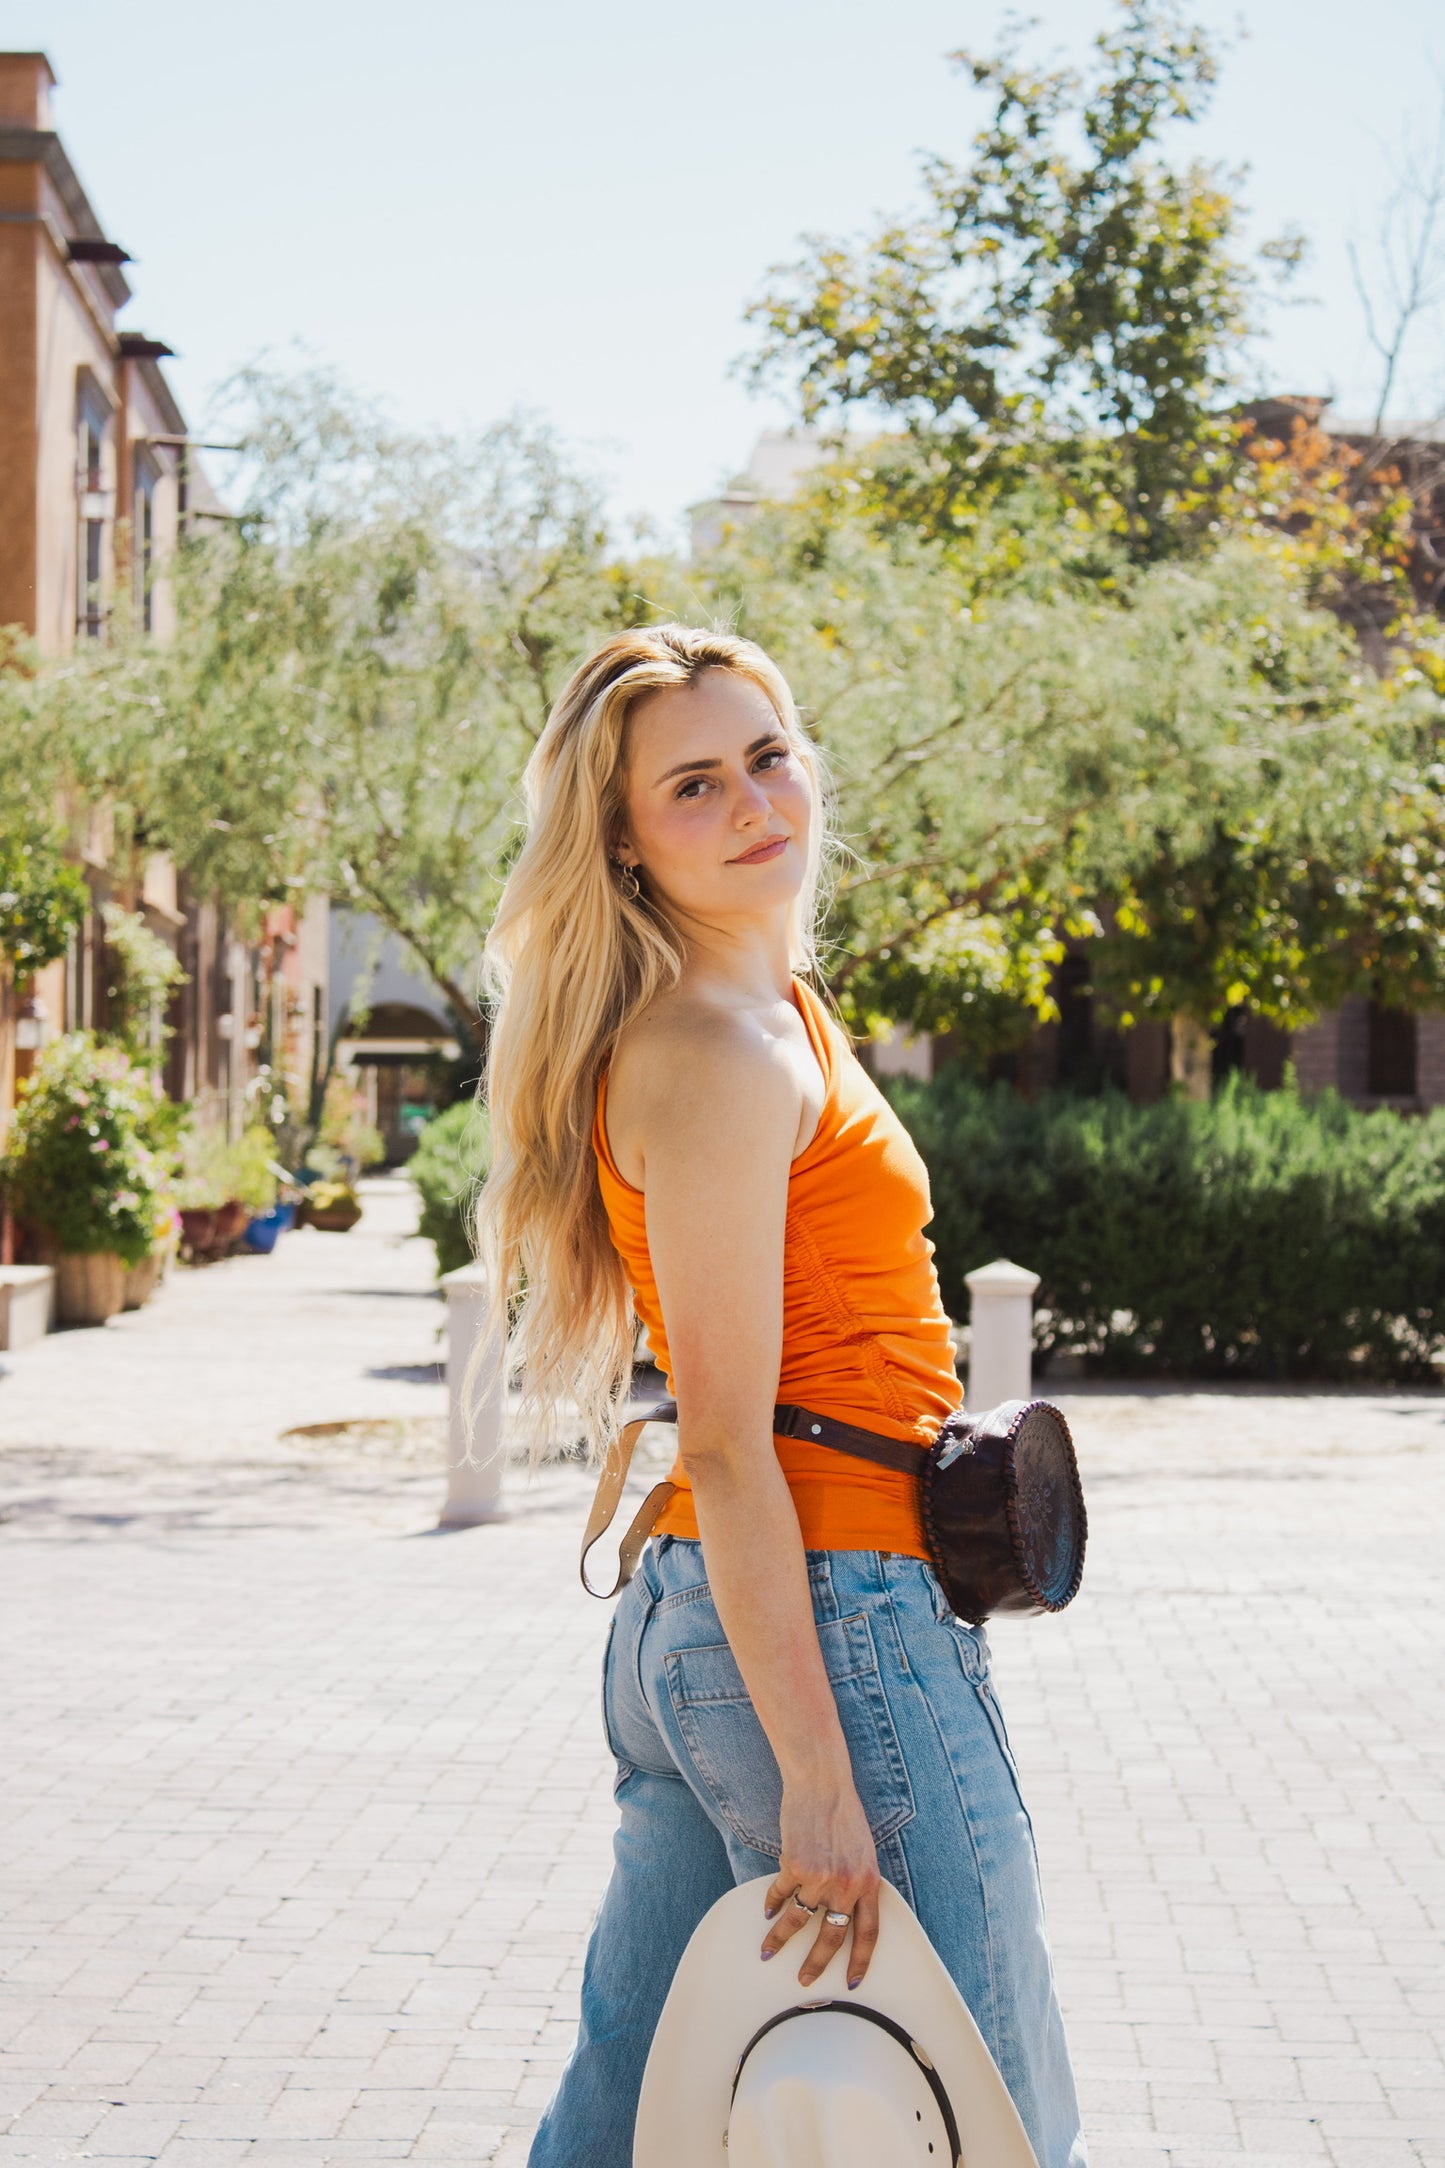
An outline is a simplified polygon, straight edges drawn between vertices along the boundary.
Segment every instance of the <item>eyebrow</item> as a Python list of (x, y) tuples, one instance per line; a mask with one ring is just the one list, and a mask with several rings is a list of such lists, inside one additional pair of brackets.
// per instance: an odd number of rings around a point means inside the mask
[[(675, 766), (656, 779), (655, 788), (678, 775), (719, 769), (723, 764), (719, 758), (689, 761)], [(766, 746), (782, 739), (784, 734), (780, 728), (765, 733), (746, 746), (744, 757), (750, 758)]]

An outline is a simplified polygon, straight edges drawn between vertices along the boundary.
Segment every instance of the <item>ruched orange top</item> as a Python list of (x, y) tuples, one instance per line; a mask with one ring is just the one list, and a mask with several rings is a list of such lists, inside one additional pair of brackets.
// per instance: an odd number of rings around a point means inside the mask
[[(810, 988), (795, 980), (794, 996), (825, 1080), (825, 1098), (815, 1135), (791, 1167), (785, 1232), (782, 1355), (776, 1399), (926, 1447), (962, 1396), (925, 1226), (933, 1216), (926, 1169), (901, 1122), (856, 1059), (846, 1039)], [(777, 1438), (775, 1444), (808, 1549), (889, 1551), (926, 1558), (914, 1479), (808, 1442)], [(593, 1141), (612, 1240), (622, 1260), (650, 1343), (672, 1390), (667, 1338), (647, 1243), (644, 1194), (622, 1178), (607, 1143), (605, 1074), (599, 1084)], [(698, 1530), (690, 1486), (679, 1461), (670, 1473), (677, 1492), (658, 1521), (657, 1532), (697, 1540)]]

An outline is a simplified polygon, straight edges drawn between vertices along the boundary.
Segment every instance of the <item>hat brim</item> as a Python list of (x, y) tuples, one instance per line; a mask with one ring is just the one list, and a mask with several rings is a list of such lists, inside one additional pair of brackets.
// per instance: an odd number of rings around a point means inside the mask
[(642, 2084), (633, 2149), (633, 2168), (728, 2168), (726, 2134), (734, 2070), (745, 2046), (767, 2021), (798, 2004), (831, 1998), (864, 2001), (904, 2027), (931, 2059), (951, 2102), (968, 2168), (1039, 2168), (1021, 2120), (975, 2021), (913, 1912), (891, 1885), (881, 1885), (879, 1943), (862, 1986), (851, 1994), (846, 1983), (846, 1943), (817, 1981), (803, 1989), (796, 1978), (810, 1939), (803, 1931), (769, 1964), (758, 1956), (765, 1929), (764, 1900), (773, 1878), (764, 1876), (740, 1885), (718, 1901), (698, 1925), (680, 1961), (652, 2042)]

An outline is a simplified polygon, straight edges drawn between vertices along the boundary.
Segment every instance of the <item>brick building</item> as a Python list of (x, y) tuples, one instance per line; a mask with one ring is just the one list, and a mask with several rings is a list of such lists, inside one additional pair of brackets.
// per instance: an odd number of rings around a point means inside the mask
[[(173, 631), (174, 615), (168, 570), (178, 541), (198, 520), (222, 518), (163, 367), (168, 347), (116, 322), (131, 298), (124, 250), (108, 237), (51, 121), (53, 74), (44, 54), (0, 52), (0, 625), (18, 625), (48, 657), (106, 637), (120, 610), (161, 639)], [(57, 1031), (105, 1026), (104, 905), (110, 900), (137, 912), (177, 952), (188, 977), (175, 998), (166, 1074), (167, 1089), (236, 1130), (263, 1049), (304, 1089), (325, 1024), (326, 904), (268, 912), (260, 941), (244, 942), (214, 904), (191, 891), (183, 869), (158, 852), (121, 864), (106, 808), (75, 808), (70, 845), (91, 890), (92, 906), (66, 957), (17, 986), (0, 963), (0, 1137), (37, 1047)]]

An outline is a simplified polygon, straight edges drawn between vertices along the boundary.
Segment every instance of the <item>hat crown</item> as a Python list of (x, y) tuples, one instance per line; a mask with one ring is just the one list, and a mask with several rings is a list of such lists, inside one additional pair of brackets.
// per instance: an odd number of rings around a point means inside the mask
[(678, 1966), (652, 2042), (638, 2106), (632, 2168), (876, 2168), (950, 2168), (948, 2141), (927, 2121), (930, 2099), (945, 2126), (957, 2124), (959, 2153), (971, 2168), (1039, 2168), (1016, 2109), (967, 2007), (908, 1904), (886, 1881), (879, 1887), (880, 1934), (861, 1994), (847, 1990), (847, 1955), (837, 1952), (800, 2007), (798, 1944), (770, 1965), (759, 1962), (770, 1874), (727, 1891), (698, 1925)]
[(952, 2145), (939, 2102), (920, 2061), (891, 2030), (867, 2021), (864, 2011), (802, 2008), (774, 2025), (748, 2049), (741, 2068), (728, 2125), (728, 2168), (880, 2168), (954, 2168)]

